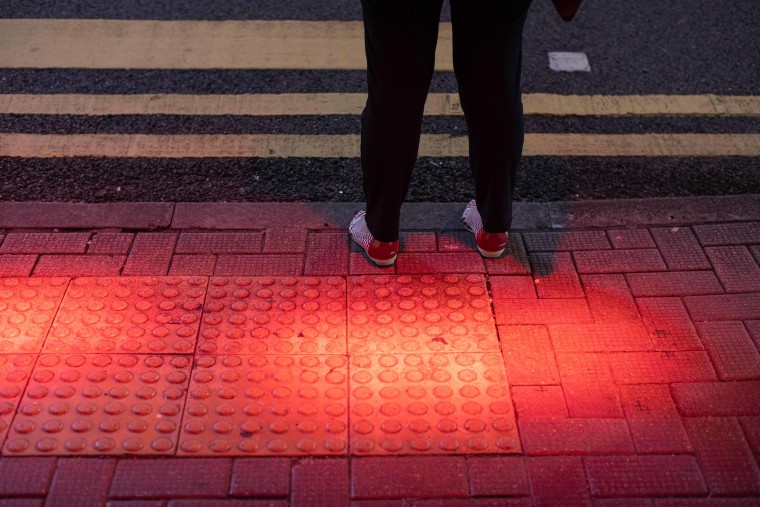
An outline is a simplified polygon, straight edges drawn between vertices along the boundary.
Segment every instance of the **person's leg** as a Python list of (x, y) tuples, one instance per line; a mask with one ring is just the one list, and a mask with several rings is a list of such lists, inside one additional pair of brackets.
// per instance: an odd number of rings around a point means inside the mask
[(443, 0), (362, 0), (367, 64), (368, 100), (361, 116), (361, 163), (363, 175), (363, 186), (367, 202), (366, 224), (376, 240), (386, 242), (397, 240), (401, 205), (406, 195), (418, 152), (423, 110), (434, 68), (439, 19)]
[(520, 84), (523, 26), (532, 0), (451, 0), (454, 61), (454, 67), (459, 89), (460, 100), (468, 126), (470, 165), (475, 182), (475, 198), (485, 232), (506, 232), (512, 225), (512, 200), (516, 173), (522, 154), (524, 132)]

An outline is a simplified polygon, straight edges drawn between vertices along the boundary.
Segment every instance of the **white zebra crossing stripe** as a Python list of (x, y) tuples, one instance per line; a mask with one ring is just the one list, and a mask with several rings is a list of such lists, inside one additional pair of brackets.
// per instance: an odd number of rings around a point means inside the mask
[[(176, 115), (359, 115), (364, 107), (366, 95), (362, 93), (286, 93), (282, 94), (240, 94), (218, 95), (163, 94), (105, 95), (77, 94), (0, 94), (0, 114), (106, 115), (147, 115), (151, 114)], [(760, 96), (678, 95), (569, 95), (528, 93), (523, 95), (524, 110), (527, 115), (581, 116), (668, 115), (728, 116), (760, 116)], [(461, 115), (462, 111), (457, 93), (430, 93), (427, 100), (425, 114), (431, 116)]]
[[(252, 157), (275, 158), (300, 157), (331, 158), (353, 158), (359, 156), (359, 135), (146, 135), (142, 134), (118, 135), (105, 134), (77, 135), (0, 134), (0, 156), (40, 158), (71, 157), (142, 157), (165, 158), (200, 157)], [(760, 156), (760, 134), (526, 134), (524, 156), (669, 157)], [(468, 153), (468, 137), (430, 134), (422, 136), (419, 152), (421, 157), (466, 157)]]

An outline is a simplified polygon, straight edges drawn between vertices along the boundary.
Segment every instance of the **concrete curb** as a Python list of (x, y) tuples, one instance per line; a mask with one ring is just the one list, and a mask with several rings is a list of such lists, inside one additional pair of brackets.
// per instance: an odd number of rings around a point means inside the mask
[[(130, 229), (264, 229), (272, 227), (299, 227), (313, 229), (340, 229), (345, 227), (355, 212), (363, 207), (363, 203), (250, 203), (244, 202), (180, 203), (74, 203), (52, 202), (0, 202), (0, 228), (30, 228), (87, 229), (109, 228)], [(513, 229), (561, 229), (611, 227), (630, 227), (742, 221), (760, 221), (760, 193), (734, 196), (684, 197), (553, 202), (549, 203), (515, 203)], [(457, 229), (461, 227), (459, 220), (464, 203), (406, 203), (402, 210), (401, 229)]]

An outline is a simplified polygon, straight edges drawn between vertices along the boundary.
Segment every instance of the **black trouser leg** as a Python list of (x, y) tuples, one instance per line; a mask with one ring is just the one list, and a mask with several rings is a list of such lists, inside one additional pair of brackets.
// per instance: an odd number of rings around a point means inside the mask
[(423, 110), (434, 69), (435, 53), (442, 0), (362, 0), (367, 64), (368, 100), (361, 116), (361, 162), (363, 174), (363, 186), (367, 202), (366, 223), (376, 240), (383, 241), (394, 241), (398, 239), (400, 209), (408, 190), (411, 174), (417, 159)]
[(523, 118), (520, 84), (523, 28), (531, 0), (451, 0), (454, 64), (461, 103), (468, 126), (470, 163), (475, 185), (475, 197), (485, 230), (489, 232), (503, 232), (510, 229), (512, 218), (512, 200), (517, 169), (521, 159), (524, 135)]

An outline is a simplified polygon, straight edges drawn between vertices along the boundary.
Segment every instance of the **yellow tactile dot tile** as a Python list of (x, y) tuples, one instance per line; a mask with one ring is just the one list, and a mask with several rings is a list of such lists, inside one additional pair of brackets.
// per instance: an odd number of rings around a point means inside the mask
[(38, 359), (9, 430), (2, 451), (2, 455), (21, 455), (174, 454), (176, 444), (191, 366), (191, 356), (171, 355), (72, 355), (42, 354)]
[(0, 353), (9, 353), (16, 352), (29, 353), (39, 352), (68, 283), (69, 278), (2, 278), (0, 282)]
[(360, 455), (519, 453), (520, 447), (509, 390), (501, 355), (487, 353), (436, 354), (419, 354), (357, 355), (350, 359), (350, 438), (351, 454)]
[(0, 354), (0, 445), (4, 441), (5, 437), (34, 365), (36, 355), (29, 354), (11, 355)]
[(197, 349), (199, 353), (214, 354), (346, 354), (345, 279), (337, 277), (287, 277), (283, 278), (263, 277), (215, 277), (210, 280)]
[(363, 276), (350, 278), (348, 290), (348, 347), (350, 353), (431, 352), (499, 351), (499, 343), (491, 311), (489, 296), (483, 275), (424, 275), (420, 276)]
[(136, 353), (194, 353), (207, 282), (206, 277), (104, 277), (100, 278), (79, 278), (72, 280), (65, 295), (44, 347), (45, 352)]
[(347, 453), (347, 424), (348, 418), (347, 367), (345, 355), (231, 355), (225, 356), (205, 355), (197, 358), (193, 370), (182, 427), (178, 455), (338, 455)]

